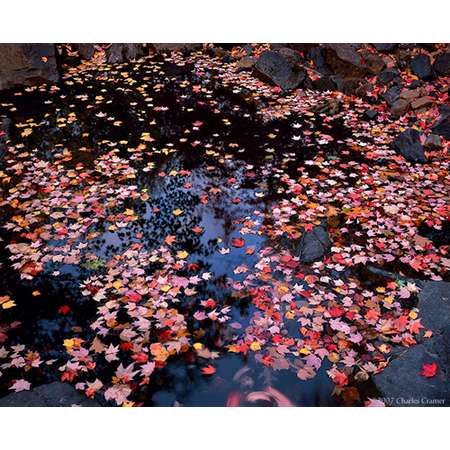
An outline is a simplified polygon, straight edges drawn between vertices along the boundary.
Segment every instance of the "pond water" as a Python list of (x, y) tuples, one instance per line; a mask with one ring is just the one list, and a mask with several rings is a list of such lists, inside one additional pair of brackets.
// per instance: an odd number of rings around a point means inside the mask
[[(291, 137), (302, 132), (325, 133), (334, 139), (319, 149), (330, 161), (352, 159), (342, 150), (344, 140), (350, 133), (340, 120), (322, 121), (319, 116), (310, 121), (294, 116), (264, 123), (258, 115), (255, 104), (216, 83), (213, 69), (210, 77), (198, 76), (189, 64), (179, 65), (156, 58), (148, 62), (123, 65), (68, 77), (58, 90), (32, 90), (6, 93), (1, 100), (3, 112), (17, 125), (11, 134), (11, 142), (24, 144), (23, 151), (37, 149), (34, 155), (45, 161), (59, 164), (66, 175), (71, 169), (79, 173), (94, 170), (96, 183), (113, 187), (118, 180), (125, 186), (137, 186), (140, 196), (126, 195), (89, 227), (90, 238), (83, 234), (70, 241), (71, 248), (81, 243), (80, 262), (50, 261), (31, 279), (21, 279), (19, 272), (11, 268), (10, 252), (4, 247), (20, 239), (19, 234), (2, 228), (0, 293), (14, 298), (17, 307), (4, 311), (2, 322), (18, 321), (22, 324), (8, 332), (8, 345), (21, 344), (40, 353), (42, 359), (55, 360), (59, 363), (43, 364), (28, 376), (34, 385), (58, 379), (62, 373), (56, 369), (66, 356), (62, 342), (75, 336), (91, 343), (96, 334), (90, 325), (97, 320), (98, 302), (82, 293), (87, 279), (104, 274), (109, 262), (136, 244), (140, 250), (151, 252), (163, 245), (168, 235), (172, 237), (171, 250), (187, 253), (184, 276), (194, 276), (198, 272), (211, 274), (198, 288), (193, 299), (183, 298), (178, 308), (186, 318), (189, 330), (209, 351), (219, 351), (248, 328), (259, 313), (250, 296), (235, 297), (230, 280), (242, 283), (248, 272), (236, 273), (236, 267), (252, 268), (258, 261), (260, 251), (270, 246), (282, 252), (288, 243), (270, 237), (261, 230), (272, 227), (269, 211), (285, 196), (286, 186), (280, 181), (283, 175), (298, 175), (300, 166), (305, 174), (316, 174), (316, 168), (303, 163), (319, 150)], [(343, 400), (332, 395), (334, 385), (326, 373), (332, 363), (325, 359), (313, 378), (301, 381), (293, 370), (273, 370), (255, 359), (255, 353), (222, 353), (211, 361), (216, 371), (213, 376), (206, 376), (199, 370), (207, 364), (193, 352), (189, 351), (169, 358), (166, 364), (152, 374), (150, 383), (135, 391), (136, 401), (145, 405), (224, 406), (234, 397), (243, 405), (270, 405), (277, 403), (258, 396), (252, 402), (246, 394), (274, 388), (298, 406), (338, 405)], [(229, 306), (229, 321), (207, 320), (203, 326), (191, 319), (200, 301), (209, 298), (222, 307)], [(81, 210), (87, 205), (73, 192), (65, 200), (75, 211), (80, 201), (80, 217), (89, 220), (94, 212)], [(20, 376), (20, 369), (14, 369), (0, 379), (1, 394), (6, 394), (11, 380)], [(98, 362), (95, 372), (102, 379), (115, 375), (109, 365)], [(106, 173), (122, 165), (124, 160), (135, 175), (127, 180), (120, 168), (117, 173)], [(377, 392), (369, 382), (357, 385), (362, 397)], [(285, 332), (291, 337), (300, 338), (298, 323), (293, 321)], [(45, 246), (59, 248), (64, 240), (47, 240)], [(61, 190), (72, 188), (61, 178)], [(12, 220), (7, 210), (2, 222)], [(113, 155), (118, 158), (116, 166), (110, 165)], [(127, 365), (132, 361), (124, 352), (123, 358)], [(32, 128), (30, 135), (22, 135), (25, 128)], [(245, 238), (245, 245), (233, 245)], [(103, 156), (104, 167), (98, 169)], [(69, 209), (62, 208), (63, 217)]]

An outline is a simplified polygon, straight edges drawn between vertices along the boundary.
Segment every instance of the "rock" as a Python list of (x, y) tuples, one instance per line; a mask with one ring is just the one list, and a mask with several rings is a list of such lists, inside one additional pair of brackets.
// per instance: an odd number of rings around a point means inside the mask
[(242, 58), (236, 63), (236, 66), (238, 71), (249, 70), (253, 68), (255, 64), (256, 60), (253, 56), (246, 56)]
[[(422, 282), (422, 289), (419, 295), (418, 307), (420, 311), (421, 323), (428, 329), (432, 330), (434, 334), (432, 338), (400, 352), (398, 356), (392, 361), (383, 372), (374, 376), (374, 382), (384, 396), (394, 400), (393, 406), (450, 406), (450, 383), (448, 383), (450, 372), (450, 283), (440, 282)], [(419, 375), (424, 363), (429, 364), (435, 362), (438, 366), (438, 372), (433, 378), (426, 378)], [(433, 404), (433, 400), (438, 402)]]
[(286, 59), (292, 63), (293, 64), (299, 64), (303, 61), (300, 55), (296, 50), (286, 47), (282, 47), (276, 50), (276, 51)]
[(375, 43), (373, 44), (372, 44), (376, 49), (377, 50), (381, 52), (392, 52), (396, 48), (398, 44), (394, 43)]
[(406, 100), (410, 102), (418, 98), (422, 95), (422, 91), (420, 89), (416, 89), (412, 90), (410, 89), (406, 89), (400, 92), (400, 98)]
[(409, 66), (412, 73), (421, 79), (427, 79), (431, 78), (432, 74), (432, 68), (429, 57), (425, 54), (421, 54), (414, 57), (410, 62)]
[(383, 71), (378, 75), (378, 83), (382, 85), (386, 85), (388, 84), (398, 77), (399, 77), (399, 71), (395, 69), (387, 69)]
[(322, 51), (320, 47), (313, 47), (307, 54), (307, 59), (312, 60), (315, 65), (316, 69), (323, 75), (332, 75), (333, 71), (327, 65), (323, 56)]
[(392, 105), (390, 109), (391, 114), (392, 114), (396, 116), (400, 116), (406, 113), (409, 109), (409, 105), (410, 105), (408, 101), (403, 99), (397, 99)]
[(410, 128), (400, 134), (395, 140), (393, 144), (394, 149), (400, 154), (407, 160), (411, 162), (416, 162), (423, 163), (427, 162), (427, 160), (424, 153), (424, 149), (420, 141), (420, 132), (414, 129)]
[(385, 63), (382, 57), (377, 54), (364, 50), (358, 54), (363, 58), (363, 63), (367, 68), (370, 73), (375, 74), (379, 74), (385, 67)]
[(333, 115), (337, 113), (341, 109), (342, 103), (339, 99), (334, 98), (330, 98), (322, 101), (316, 105), (311, 108), (311, 111), (317, 114), (324, 113), (328, 115)]
[(450, 76), (450, 52), (449, 52), (442, 54), (437, 57), (433, 65), (433, 68), (437, 74), (444, 76)]
[(78, 53), (81, 58), (88, 60), (92, 58), (95, 52), (94, 44), (86, 43), (82, 43), (80, 44), (76, 44), (76, 48), (78, 49)]
[(361, 78), (370, 72), (361, 55), (357, 52), (354, 44), (324, 44), (322, 48), (322, 54), (327, 65), (332, 69), (335, 74), (345, 78)]
[(373, 109), (368, 109), (364, 111), (364, 116), (370, 120), (372, 120), (376, 118), (378, 114), (378, 111)]
[(124, 62), (138, 58), (144, 55), (143, 47), (142, 44), (119, 44), (113, 43), (106, 51), (107, 62), (111, 64)]
[(391, 106), (399, 99), (401, 91), (401, 87), (399, 86), (394, 86), (390, 88), (389, 88), (382, 96), (387, 103)]
[[(177, 51), (190, 51), (197, 50), (202, 48), (202, 43), (155, 43), (151, 44), (157, 53), (168, 51), (170, 52)], [(226, 49), (228, 48), (225, 45), (221, 44), (216, 44), (218, 45)], [(232, 49), (234, 45), (230, 44)]]
[(428, 96), (424, 96), (414, 100), (411, 103), (411, 105), (414, 110), (425, 107), (434, 103), (434, 99), (433, 98)]
[(434, 134), (429, 134), (431, 135), (427, 136), (425, 143), (425, 147), (434, 148), (438, 148), (442, 146), (441, 136)]
[(335, 82), (332, 79), (332, 78), (326, 75), (323, 75), (323, 76), (312, 81), (313, 90), (314, 89), (320, 91), (333, 91), (337, 90), (337, 86)]
[[(438, 120), (432, 129), (433, 133), (441, 136), (448, 140), (450, 139), (450, 108), (446, 109), (442, 107), (440, 110), (440, 116)], [(446, 104), (442, 106), (447, 106)]]
[(367, 82), (358, 78), (343, 78), (335, 76), (336, 77), (332, 77), (333, 81), (337, 84), (337, 90), (338, 90), (349, 96), (353, 95), (363, 97), (368, 93), (372, 86)]
[(53, 83), (59, 81), (59, 75), (56, 62), (55, 47), (53, 44), (0, 44), (0, 90), (7, 89), (17, 86), (23, 85), (28, 86), (49, 82)]
[(53, 382), (51, 383), (39, 386), (29, 391), (23, 391), (10, 394), (0, 399), (0, 407), (42, 407), (46, 406), (53, 407), (69, 407), (75, 405), (87, 407), (92, 407), (101, 406), (97, 401), (89, 399), (69, 384), (60, 382)]
[(311, 263), (322, 258), (330, 248), (331, 244), (327, 230), (324, 225), (317, 225), (310, 231), (305, 232), (302, 237), (296, 252), (302, 263)]
[(269, 80), (286, 91), (297, 88), (305, 79), (307, 71), (295, 65), (277, 52), (273, 51), (265, 51), (255, 63), (255, 71), (258, 76), (264, 80)]

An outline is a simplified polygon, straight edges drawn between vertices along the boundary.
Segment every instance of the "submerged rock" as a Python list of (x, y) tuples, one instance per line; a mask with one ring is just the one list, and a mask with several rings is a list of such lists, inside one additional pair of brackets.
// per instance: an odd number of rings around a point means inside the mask
[(66, 383), (58, 382), (51, 383), (39, 386), (29, 391), (23, 391), (10, 394), (0, 399), (0, 407), (68, 407), (73, 406), (94, 407), (101, 406), (97, 401), (88, 399), (87, 397), (79, 392), (72, 386)]
[(400, 154), (407, 160), (411, 162), (416, 162), (423, 163), (427, 162), (424, 152), (424, 148), (420, 141), (420, 132), (414, 129), (410, 128), (400, 134), (395, 140), (393, 144), (395, 150)]
[(279, 53), (274, 51), (265, 51), (255, 63), (256, 74), (264, 80), (269, 80), (286, 91), (297, 88), (304, 80), (306, 76), (306, 71), (294, 64)]

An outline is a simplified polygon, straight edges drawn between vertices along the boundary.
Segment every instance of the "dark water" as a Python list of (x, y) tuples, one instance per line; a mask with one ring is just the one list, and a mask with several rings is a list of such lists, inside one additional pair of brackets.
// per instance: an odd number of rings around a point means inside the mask
[[(110, 141), (137, 171), (139, 178), (129, 181), (149, 193), (148, 201), (126, 200), (125, 206), (133, 209), (139, 218), (122, 230), (110, 231), (101, 224), (97, 226), (99, 236), (89, 242), (85, 252), (97, 255), (99, 265), (50, 265), (32, 281), (22, 280), (10, 266), (7, 249), (1, 251), (2, 264), (0, 290), (15, 299), (18, 307), (5, 311), (2, 321), (19, 320), (22, 326), (9, 332), (10, 344), (21, 343), (50, 359), (64, 360), (63, 339), (73, 336), (74, 327), (82, 327), (79, 336), (88, 341), (95, 336), (87, 325), (94, 320), (97, 303), (81, 295), (79, 283), (97, 271), (102, 271), (102, 264), (116, 254), (125, 251), (134, 242), (140, 242), (148, 251), (157, 248), (169, 234), (176, 237), (173, 249), (189, 251), (188, 261), (215, 275), (199, 293), (202, 297), (207, 295), (232, 306), (231, 321), (246, 327), (256, 310), (250, 301), (232, 299), (227, 279), (238, 265), (245, 264), (250, 268), (255, 263), (257, 251), (270, 243), (257, 230), (264, 225), (264, 214), (282, 194), (275, 168), (286, 173), (295, 173), (301, 162), (315, 151), (292, 140), (292, 123), (296, 118), (261, 123), (254, 104), (215, 85), (213, 78), (197, 77), (189, 65), (179, 66), (161, 61), (159, 65), (123, 65), (115, 72), (91, 72), (73, 79), (73, 84), (65, 84), (55, 93), (34, 91), (17, 96), (12, 92), (4, 95), (0, 103), (13, 103), (17, 110), (12, 112), (6, 107), (3, 111), (16, 123), (24, 123), (29, 119), (42, 124), (24, 139), (17, 127), (11, 135), (13, 142), (24, 142), (28, 149), (38, 148), (40, 153), (50, 160), (65, 147), (74, 156), (63, 164), (70, 168), (80, 164), (91, 169), (94, 159), (110, 149)], [(213, 377), (201, 376), (199, 361), (188, 355), (170, 359), (168, 365), (153, 377), (151, 385), (141, 391), (139, 400), (146, 405), (168, 406), (178, 402), (187, 406), (224, 406), (231, 392), (257, 391), (269, 386), (276, 388), (299, 406), (335, 405), (339, 401), (332, 396), (333, 385), (326, 373), (330, 363), (324, 362), (316, 377), (308, 381), (300, 381), (293, 371), (271, 371), (255, 361), (253, 357), (227, 353), (213, 362), (217, 372)], [(303, 129), (323, 130), (336, 139), (323, 149), (330, 159), (340, 152), (340, 142), (349, 132), (337, 121), (322, 124), (319, 117), (314, 124), (299, 121)], [(243, 220), (255, 222), (254, 233), (245, 235), (246, 246), (223, 255), (217, 250), (229, 246), (233, 238), (240, 238), (239, 227)], [(138, 145), (143, 132), (149, 132), (163, 152), (155, 152), (150, 155), (128, 152)], [(212, 324), (203, 340), (209, 348), (220, 347), (218, 343), (228, 331), (225, 325)], [(31, 375), (35, 385), (57, 379), (57, 369), (43, 366)], [(77, 120), (59, 129), (57, 120), (75, 112)], [(1, 228), (2, 246), (13, 241), (15, 236)], [(207, 91), (195, 92), (182, 86), (183, 82), (206, 87)], [(101, 111), (121, 122), (120, 127), (97, 115)], [(147, 84), (152, 99), (149, 103), (138, 89)], [(124, 79), (121, 72), (128, 72), (137, 83), (129, 85)], [(170, 176), (171, 171), (190, 171), (186, 176)], [(59, 309), (63, 304), (70, 308), (70, 314), (60, 314)], [(196, 226), (204, 228), (204, 233), (197, 235), (190, 230)], [(4, 376), (0, 393), (6, 393), (8, 381)], [(273, 145), (286, 149), (284, 153), (272, 153)], [(172, 212), (179, 207), (184, 213), (175, 218)], [(255, 249), (253, 256), (245, 253), (249, 245)], [(107, 373), (108, 367), (98, 366), (99, 373)], [(94, 103), (96, 95), (104, 98), (99, 104)], [(57, 278), (50, 274), (57, 269), (61, 274)], [(203, 122), (195, 130), (191, 124), (195, 122)], [(90, 99), (84, 102), (80, 96), (88, 94)], [(40, 290), (41, 296), (32, 296), (34, 290)], [(201, 202), (206, 192), (208, 203)], [(193, 188), (186, 188), (185, 182), (191, 183)], [(154, 106), (168, 109), (155, 111)], [(187, 142), (179, 142), (184, 135)]]

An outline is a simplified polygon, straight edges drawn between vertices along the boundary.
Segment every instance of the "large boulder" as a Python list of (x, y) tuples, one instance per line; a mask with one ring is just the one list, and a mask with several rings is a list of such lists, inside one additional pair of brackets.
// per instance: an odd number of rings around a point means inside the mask
[(333, 71), (337, 75), (347, 78), (361, 78), (370, 73), (370, 71), (362, 56), (357, 51), (355, 44), (324, 44), (322, 48), (322, 54), (326, 63)]
[(49, 82), (53, 83), (59, 81), (59, 75), (56, 62), (55, 47), (53, 44), (0, 44), (0, 90), (7, 89), (22, 85), (29, 86)]
[(88, 399), (87, 397), (79, 392), (72, 386), (66, 383), (58, 382), (53, 382), (34, 388), (29, 391), (23, 391), (10, 394), (0, 399), (0, 407), (68, 407), (73, 406), (94, 407), (101, 406), (97, 401)]
[[(377, 387), (388, 401), (388, 405), (393, 406), (450, 406), (450, 385), (448, 381), (450, 374), (450, 283), (440, 282), (423, 282), (418, 303), (422, 325), (433, 332), (433, 338), (425, 339), (417, 345), (406, 349), (397, 354), (384, 371), (374, 376), (374, 381)], [(423, 364), (436, 363), (438, 368), (436, 375), (429, 378), (420, 375)]]
[(418, 163), (423, 163), (427, 162), (424, 152), (424, 148), (420, 140), (421, 133), (414, 129), (409, 128), (397, 136), (393, 144), (394, 149), (400, 154), (407, 160), (411, 162)]
[(437, 57), (433, 65), (433, 67), (437, 74), (444, 76), (450, 76), (450, 53), (448, 52), (443, 54), (442, 54)]
[(409, 65), (411, 72), (415, 75), (421, 79), (427, 79), (431, 78), (432, 74), (432, 68), (430, 60), (428, 56), (424, 54), (420, 54), (412, 58)]
[(305, 79), (306, 75), (306, 71), (299, 67), (279, 53), (274, 51), (265, 51), (255, 63), (255, 74), (265, 81), (269, 81), (277, 85), (286, 91), (297, 88)]

